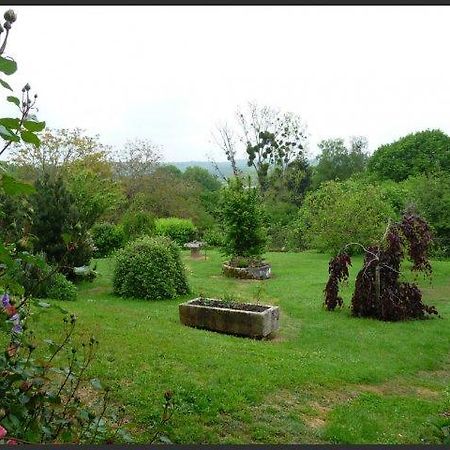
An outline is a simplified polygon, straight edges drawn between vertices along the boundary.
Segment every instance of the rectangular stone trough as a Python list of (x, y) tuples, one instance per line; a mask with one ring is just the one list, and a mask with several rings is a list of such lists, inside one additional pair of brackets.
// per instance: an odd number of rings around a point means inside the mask
[(223, 333), (260, 339), (268, 336), (274, 333), (279, 327), (279, 308), (276, 306), (226, 302), (216, 299), (197, 298), (179, 305), (179, 313), (181, 323), (187, 326), (195, 327)]

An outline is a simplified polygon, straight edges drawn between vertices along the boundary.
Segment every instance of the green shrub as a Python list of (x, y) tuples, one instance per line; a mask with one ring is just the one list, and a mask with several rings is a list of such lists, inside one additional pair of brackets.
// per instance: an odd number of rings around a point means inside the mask
[(72, 301), (76, 299), (77, 295), (77, 289), (75, 285), (70, 281), (66, 279), (64, 275), (60, 273), (55, 273), (52, 277), (50, 282), (46, 288), (45, 297), (47, 298)]
[(157, 219), (155, 223), (156, 227), (156, 234), (159, 235), (168, 237), (180, 245), (182, 245), (195, 239), (197, 230), (192, 221), (193, 220), (188, 219), (176, 218), (173, 217), (169, 218), (161, 218)]
[(94, 225), (91, 231), (96, 249), (94, 255), (96, 257), (105, 257), (110, 255), (114, 251), (122, 247), (124, 243), (125, 239), (123, 228), (120, 226), (104, 222), (106, 223), (99, 223)]
[(151, 213), (142, 211), (129, 211), (123, 216), (122, 221), (123, 231), (126, 241), (131, 241), (145, 235), (153, 235), (155, 231), (155, 221), (154, 217)]
[[(12, 277), (17, 284), (23, 287), (23, 293), (27, 296), (32, 296), (38, 298), (50, 298), (64, 300), (76, 300), (77, 292), (76, 286), (61, 273), (57, 272), (55, 268), (45, 263), (44, 260), (36, 256), (33, 263), (19, 260), (15, 261), (15, 267), (12, 273)], [(20, 292), (12, 289), (13, 293), (17, 294)]]
[(156, 300), (176, 297), (189, 291), (185, 270), (178, 245), (166, 237), (151, 237), (145, 236), (127, 245), (117, 253), (113, 278), (113, 288), (115, 293), (121, 296)]

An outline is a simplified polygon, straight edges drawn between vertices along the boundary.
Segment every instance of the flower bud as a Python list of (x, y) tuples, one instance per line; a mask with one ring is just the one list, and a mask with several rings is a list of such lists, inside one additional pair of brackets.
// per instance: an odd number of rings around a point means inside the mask
[(16, 21), (17, 17), (16, 13), (11, 9), (8, 9), (4, 14), (4, 19), (11, 24)]
[(30, 86), (27, 82), (26, 85), (24, 87), (25, 90), (28, 91), (32, 88)]
[(11, 29), (11, 23), (8, 21), (7, 20), (4, 24), (4, 28), (7, 30)]

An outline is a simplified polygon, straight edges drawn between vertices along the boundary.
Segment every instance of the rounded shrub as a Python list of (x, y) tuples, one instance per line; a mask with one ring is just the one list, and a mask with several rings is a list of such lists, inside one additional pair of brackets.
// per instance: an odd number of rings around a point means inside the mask
[(180, 245), (182, 245), (195, 239), (197, 230), (193, 223), (191, 219), (186, 219), (170, 217), (171, 218), (160, 218), (155, 221), (156, 229), (156, 234), (159, 235), (168, 237)]
[(130, 241), (145, 235), (153, 235), (155, 231), (155, 221), (154, 217), (151, 213), (142, 211), (129, 211), (122, 217), (122, 222), (123, 232), (126, 240)]
[(122, 247), (124, 243), (125, 239), (123, 228), (120, 226), (109, 223), (99, 223), (94, 225), (91, 231), (96, 249), (94, 253), (95, 257), (105, 257), (110, 255), (114, 251)]
[(144, 236), (128, 245), (117, 253), (113, 277), (113, 285), (114, 293), (121, 296), (155, 300), (171, 298), (185, 294), (189, 291), (185, 268), (181, 260), (181, 253), (178, 245), (166, 237), (159, 236), (155, 237)]

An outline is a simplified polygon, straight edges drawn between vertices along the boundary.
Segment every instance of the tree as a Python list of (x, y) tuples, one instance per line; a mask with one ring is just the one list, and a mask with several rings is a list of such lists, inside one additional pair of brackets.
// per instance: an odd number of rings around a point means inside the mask
[(356, 278), (355, 289), (352, 298), (352, 315), (359, 317), (369, 317), (387, 321), (394, 321), (412, 319), (422, 319), (438, 313), (435, 307), (423, 304), (421, 291), (415, 283), (401, 282), (401, 265), (406, 253), (413, 264), (410, 271), (431, 274), (431, 266), (427, 255), (432, 239), (430, 229), (426, 221), (419, 216), (411, 212), (406, 212), (399, 222), (388, 224), (381, 240), (376, 244), (366, 248), (357, 242), (350, 243), (343, 247), (337, 256), (331, 259), (329, 265), (329, 279), (325, 288), (325, 307), (331, 311), (344, 304), (339, 294), (339, 282), (347, 280), (349, 276), (348, 266), (351, 265), (351, 259), (345, 250), (350, 246), (356, 245), (363, 248), (364, 252), (363, 266)]
[(41, 141), (41, 145), (36, 146), (32, 143), (19, 144), (15, 148), (11, 157), (12, 162), (21, 167), (23, 173), (26, 178), (34, 180), (44, 173), (49, 173), (54, 177), (63, 176), (68, 166), (81, 159), (86, 161), (93, 160), (105, 160), (106, 156), (109, 151), (109, 147), (105, 146), (99, 142), (99, 136), (89, 136), (85, 134), (85, 130), (78, 128), (72, 129), (47, 129), (43, 134)]
[(354, 174), (364, 171), (369, 157), (367, 151), (367, 139), (363, 137), (352, 137), (350, 141), (350, 148), (346, 147), (344, 140), (341, 138), (322, 140), (318, 145), (321, 152), (318, 157), (318, 163), (314, 168), (313, 183), (316, 188), (324, 181), (337, 180), (343, 181), (349, 178)]
[[(238, 152), (238, 145), (240, 145), (243, 152), (247, 157), (247, 166), (254, 168), (259, 186), (263, 195), (269, 187), (271, 174), (276, 173), (277, 178), (284, 176), (290, 163), (304, 156), (306, 143), (306, 128), (299, 115), (289, 112), (284, 112), (268, 106), (260, 106), (250, 101), (245, 109), (238, 108), (236, 114), (236, 127), (225, 124), (217, 127), (219, 133), (214, 136), (216, 144), (223, 150), (232, 167), (234, 176), (241, 176), (241, 171), (238, 167), (236, 159)], [(220, 172), (216, 163), (216, 169)]]
[(409, 134), (390, 144), (386, 144), (379, 147), (373, 154), (368, 163), (368, 170), (380, 177), (386, 179), (391, 179), (398, 182), (406, 179), (410, 176), (425, 174), (429, 174), (439, 170), (450, 173), (450, 137), (440, 130), (436, 129), (434, 130), (427, 130)]
[(335, 253), (349, 242), (357, 241), (366, 247), (376, 241), (390, 219), (396, 217), (396, 213), (388, 195), (381, 185), (351, 180), (347, 180), (343, 182), (328, 181), (323, 183), (320, 188), (307, 194), (304, 203), (300, 209), (297, 224), (308, 247), (323, 251)]
[(284, 176), (286, 170), (290, 163), (304, 154), (306, 139), (306, 128), (299, 116), (289, 112), (283, 113), (276, 109), (266, 106), (261, 107), (254, 103), (249, 103), (245, 111), (238, 109), (237, 116), (241, 132), (240, 139), (244, 145), (248, 158), (247, 162), (248, 166), (253, 166), (256, 172), (260, 188), (264, 193), (268, 188), (268, 180), (270, 171), (275, 169), (279, 176)]
[(124, 184), (126, 193), (128, 198), (133, 197), (138, 192), (142, 192), (145, 188), (148, 178), (160, 164), (161, 158), (160, 148), (149, 139), (134, 139), (126, 142), (124, 147), (113, 155), (114, 162), (113, 163), (115, 174)]
[(34, 246), (36, 251), (43, 251), (46, 255), (49, 262), (55, 264), (60, 264), (66, 256), (68, 244), (68, 239), (65, 239), (65, 235), (70, 235), (79, 227), (78, 212), (74, 206), (72, 196), (67, 190), (61, 177), (52, 178), (47, 172), (36, 181), (35, 185), (36, 191), (31, 197), (34, 213), (32, 220), (32, 234), (38, 239)]
[(263, 225), (263, 211), (261, 205), (261, 201), (258, 189), (251, 186), (249, 180), (246, 185), (241, 178), (232, 178), (226, 187), (222, 188), (220, 205), (221, 217), (222, 222), (225, 229), (225, 240), (222, 248), (224, 253), (233, 259), (244, 258), (254, 258), (259, 259), (264, 251), (267, 239)]
[(81, 226), (84, 230), (88, 230), (99, 220), (106, 215), (116, 210), (124, 202), (124, 196), (121, 184), (113, 179), (112, 167), (109, 161), (104, 158), (102, 154), (96, 153), (75, 161), (68, 166), (64, 177), (66, 182), (67, 188), (72, 195), (74, 203), (79, 213)]
[(425, 175), (425, 174), (410, 178), (403, 183), (408, 187), (408, 193), (406, 196), (406, 203), (415, 207), (420, 214), (428, 221), (433, 231), (436, 249), (440, 254), (450, 256), (450, 174), (441, 171)]
[(208, 170), (201, 167), (195, 166), (190, 166), (186, 168), (183, 174), (184, 179), (185, 179), (189, 182), (197, 183), (203, 190), (211, 192), (217, 191), (221, 188), (222, 184), (216, 176), (211, 174)]

